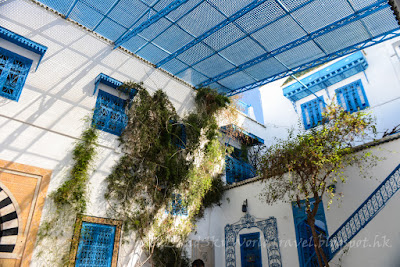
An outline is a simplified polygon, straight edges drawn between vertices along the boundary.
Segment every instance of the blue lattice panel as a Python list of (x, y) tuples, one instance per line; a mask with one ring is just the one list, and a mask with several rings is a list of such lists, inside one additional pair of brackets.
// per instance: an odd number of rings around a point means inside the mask
[(256, 171), (253, 166), (241, 160), (237, 159), (236, 158), (227, 156), (225, 159), (226, 167), (226, 180), (228, 184), (230, 184), (252, 178), (256, 176)]
[(361, 80), (356, 81), (335, 90), (338, 102), (344, 109), (352, 113), (369, 107), (369, 103), (362, 84)]
[(11, 52), (7, 50), (0, 48), (0, 96), (16, 101), (18, 101), (27, 76), (31, 67), (32, 61)]
[(323, 97), (319, 97), (301, 105), (302, 114), (303, 118), (303, 123), (306, 130), (314, 127), (321, 123), (323, 119), (322, 113), (323, 113), (325, 107), (325, 103), (324, 102)]
[(76, 267), (111, 267), (114, 245), (116, 226), (112, 225), (105, 225), (87, 222), (82, 222), (82, 226), (81, 230), (79, 243), (78, 250), (76, 258)]
[(328, 241), (331, 257), (332, 259), (335, 254), (349, 242), (381, 211), (390, 199), (400, 188), (400, 164), (395, 169), (377, 188), (359, 207), (338, 229), (335, 233), (331, 235)]
[(128, 121), (128, 117), (125, 113), (125, 106), (126, 101), (118, 97), (103, 91), (99, 90), (95, 109), (93, 119), (93, 123), (96, 127), (98, 129), (117, 135), (121, 135), (126, 126)]

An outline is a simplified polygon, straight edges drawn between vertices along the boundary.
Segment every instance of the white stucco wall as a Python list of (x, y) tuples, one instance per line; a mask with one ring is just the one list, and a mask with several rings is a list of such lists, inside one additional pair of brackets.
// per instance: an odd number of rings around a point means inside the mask
[[(332, 99), (336, 99), (335, 94), (335, 90), (350, 83), (361, 79), (370, 107), (365, 111), (370, 111), (372, 116), (376, 117), (378, 134), (379, 139), (385, 130), (391, 130), (400, 123), (397, 115), (400, 110), (400, 50), (397, 49), (399, 42), (399, 37), (365, 49), (363, 52), (369, 65), (365, 73), (361, 72), (337, 83), (327, 88), (329, 92), (330, 100), (324, 89), (315, 93), (318, 96), (324, 96), (325, 102), (329, 103)], [(286, 78), (261, 87), (260, 89), (263, 106), (265, 125), (269, 129), (265, 135), (266, 143), (274, 143), (274, 137), (281, 138), (287, 136), (287, 129), (298, 126), (300, 120), (302, 124), (301, 104), (310, 101), (316, 97), (312, 95), (296, 101), (297, 114), (290, 100), (283, 96), (282, 88), (294, 83), (295, 81), (283, 86), (282, 85)], [(301, 79), (328, 66), (324, 65), (317, 69), (299, 78)]]
[[(296, 238), (291, 203), (277, 203), (272, 206), (266, 205), (261, 196), (265, 185), (260, 180), (228, 190), (223, 198), (222, 205), (206, 211), (205, 217), (198, 222), (196, 232), (189, 238), (199, 240), (210, 240), (214, 242), (215, 248), (215, 266), (225, 266), (225, 238), (224, 227), (228, 224), (232, 224), (238, 221), (245, 214), (240, 210), (244, 200), (248, 199), (248, 212), (253, 216), (260, 219), (266, 219), (272, 216), (277, 219), (282, 265), (292, 267), (299, 266), (298, 253), (295, 244)], [(400, 203), (400, 192), (397, 192), (389, 201), (380, 213), (362, 230), (356, 236), (353, 240), (355, 242), (347, 253), (342, 256), (338, 253), (331, 263), (335, 266), (363, 266), (372, 267), (376, 266), (395, 267), (400, 265), (400, 259), (398, 252), (400, 248), (400, 215), (397, 211)], [(340, 200), (335, 199), (328, 210), (328, 198), (324, 198), (324, 208), (329, 234), (333, 234), (344, 222), (370, 195), (377, 187), (400, 163), (400, 139), (393, 141), (380, 145), (371, 149), (374, 154), (382, 158), (378, 165), (368, 171), (369, 178), (363, 178), (358, 169), (354, 167), (345, 169), (345, 175), (349, 178), (345, 184), (337, 183), (337, 194), (343, 194)], [(243, 229), (237, 236), (237, 243), (241, 233), (260, 232), (259, 228)], [(265, 246), (262, 250), (263, 266), (269, 266)], [(240, 266), (240, 250), (237, 244), (236, 249), (236, 266)], [(357, 240), (364, 241), (367, 237), (367, 248), (363, 247), (363, 243), (357, 247)], [(383, 245), (383, 239), (388, 240), (389, 247)], [(382, 246), (376, 245), (378, 240)], [(262, 233), (260, 242), (263, 242)]]
[[(93, 93), (95, 77), (102, 72), (121, 81), (143, 81), (146, 87), (153, 91), (161, 88), (167, 93), (179, 114), (184, 115), (193, 105), (193, 91), (190, 87), (122, 50), (113, 50), (110, 44), (72, 23), (28, 1), (16, 0), (0, 2), (0, 24), (4, 27), (48, 47), (40, 67), (35, 71), (39, 56), (1, 39), (0, 46), (32, 59), (34, 62), (18, 102), (0, 98), (0, 159), (6, 160), (53, 170), (49, 192), (58, 187), (66, 176), (71, 162), (71, 152), (74, 143), (81, 134), (84, 123), (83, 118), (90, 115), (95, 105), (96, 97)], [(215, 267), (225, 266), (224, 227), (239, 220), (243, 215), (241, 205), (246, 198), (249, 203), (249, 213), (261, 219), (273, 216), (277, 219), (283, 266), (298, 266), (297, 247), (284, 245), (286, 240), (296, 240), (291, 205), (283, 202), (269, 207), (258, 198), (263, 188), (261, 181), (227, 190), (221, 206), (207, 211), (204, 218), (198, 222), (197, 232), (192, 234), (191, 239), (212, 239), (215, 243)], [(373, 113), (377, 118), (379, 132), (393, 128), (398, 122), (400, 91), (400, 60), (393, 47), (394, 40), (365, 50), (369, 66), (366, 72), (368, 82), (362, 72), (328, 88), (332, 97), (335, 89), (358, 79), (362, 80)], [(392, 247), (386, 249), (366, 248), (352, 248), (342, 258), (342, 266), (399, 266), (400, 236), (398, 228), (400, 217), (397, 211), (400, 196), (398, 192), (378, 216), (364, 229), (360, 232), (357, 238), (373, 238), (377, 233), (390, 237)], [(347, 171), (351, 179), (344, 185), (338, 185), (338, 191), (344, 194), (340, 209), (334, 204), (329, 211), (325, 209), (330, 234), (334, 232), (342, 223), (393, 169), (399, 162), (400, 141), (397, 140), (380, 146), (378, 153), (387, 157), (371, 171), (372, 179), (362, 180), (354, 169)], [(273, 143), (275, 137), (284, 138), (288, 129), (298, 123), (298, 116), (289, 100), (282, 96), (281, 80), (262, 87), (261, 93), (264, 113), (265, 126), (243, 116), (239, 116), (239, 125), (265, 140), (267, 145)], [(105, 216), (105, 203), (102, 193), (106, 185), (104, 181), (115, 162), (121, 155), (118, 151), (116, 137), (107, 133), (102, 133), (99, 151), (94, 167), (95, 171), (90, 180), (90, 199), (88, 215)], [(120, 266), (133, 266), (135, 247), (126, 246), (121, 248), (119, 259)], [(269, 265), (263, 250), (263, 266)], [(299, 112), (299, 105), (313, 97), (297, 102)], [(41, 266), (34, 259), (32, 266)], [(46, 217), (47, 205), (42, 217)], [(259, 231), (251, 229), (242, 232)], [(334, 260), (338, 261), (339, 254)]]
[[(56, 189), (67, 176), (71, 162), (71, 152), (83, 129), (85, 116), (90, 119), (95, 106), (97, 94), (93, 95), (96, 76), (102, 72), (120, 81), (144, 82), (144, 86), (151, 91), (161, 89), (165, 91), (179, 114), (184, 116), (193, 106), (194, 90), (186, 84), (155, 68), (143, 61), (119, 49), (113, 50), (112, 45), (69, 21), (29, 1), (16, 0), (0, 2), (0, 25), (5, 28), (48, 47), (47, 51), (38, 69), (35, 71), (39, 56), (16, 45), (0, 38), (0, 47), (10, 50), (33, 60), (32, 66), (18, 102), (0, 97), (0, 159), (53, 170), (48, 193)], [(101, 131), (100, 145), (94, 166), (94, 172), (90, 179), (89, 200), (87, 214), (100, 217), (106, 217), (106, 204), (102, 194), (106, 185), (104, 180), (110, 172), (112, 167), (121, 155), (118, 150), (117, 137)], [(133, 254), (134, 247), (125, 245), (120, 249), (119, 260), (120, 265), (127, 266)], [(101, 84), (99, 88), (111, 92), (116, 90)], [(48, 202), (43, 211), (42, 220), (47, 217)], [(31, 266), (43, 266), (34, 258)]]

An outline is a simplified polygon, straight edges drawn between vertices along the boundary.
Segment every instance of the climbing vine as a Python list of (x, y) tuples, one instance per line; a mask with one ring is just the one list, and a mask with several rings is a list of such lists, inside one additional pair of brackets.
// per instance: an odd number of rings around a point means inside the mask
[[(229, 99), (208, 88), (198, 89), (195, 99), (196, 107), (195, 111), (183, 118), (178, 116), (173, 106), (164, 92), (160, 90), (156, 91), (152, 96), (145, 90), (141, 88), (137, 93), (127, 113), (129, 119), (128, 124), (120, 139), (122, 148), (125, 153), (107, 178), (108, 185), (105, 196), (109, 200), (111, 216), (122, 219), (125, 227), (125, 232), (134, 231), (137, 241), (142, 241), (148, 255), (147, 261), (151, 261), (155, 266), (186, 266), (188, 262), (183, 253), (183, 245), (195, 226), (195, 222), (202, 214), (204, 209), (220, 202), (223, 192), (223, 184), (220, 177), (222, 172), (225, 148), (218, 140), (218, 129), (216, 114), (228, 106)], [(181, 216), (174, 214), (171, 205), (178, 194), (181, 199), (181, 207), (187, 209), (189, 215)]]
[(39, 244), (40, 250), (37, 255), (43, 264), (48, 263), (48, 266), (64, 266), (68, 265), (68, 259), (69, 243), (74, 227), (74, 223), (78, 215), (85, 212), (87, 205), (87, 186), (96, 152), (98, 134), (97, 130), (90, 125), (84, 131), (81, 137), (75, 146), (72, 152), (72, 159), (73, 163), (68, 174), (67, 178), (57, 190), (50, 194), (49, 199), (51, 203), (50, 208), (52, 210), (46, 220), (42, 222), (39, 230), (37, 243)]

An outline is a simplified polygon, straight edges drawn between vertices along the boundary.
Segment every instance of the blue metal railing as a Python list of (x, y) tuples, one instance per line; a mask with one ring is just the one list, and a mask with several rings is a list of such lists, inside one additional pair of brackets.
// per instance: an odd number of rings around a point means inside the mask
[(360, 206), (329, 238), (328, 242), (330, 250), (330, 258), (332, 259), (335, 255), (342, 248), (358, 233), (379, 213), (389, 200), (400, 188), (400, 163), (395, 169), (378, 187)]
[(225, 157), (226, 169), (226, 182), (229, 184), (233, 184), (231, 183), (242, 181), (256, 176), (256, 171), (253, 166), (241, 160), (228, 156)]

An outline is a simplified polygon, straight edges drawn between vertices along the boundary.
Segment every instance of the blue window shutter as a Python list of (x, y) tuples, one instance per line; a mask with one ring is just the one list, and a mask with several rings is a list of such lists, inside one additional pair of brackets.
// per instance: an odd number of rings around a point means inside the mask
[(301, 106), (303, 121), (304, 126), (306, 130), (307, 130), (316, 126), (322, 122), (323, 118), (322, 113), (324, 112), (325, 104), (322, 96), (302, 104)]
[(364, 109), (370, 106), (364, 90), (361, 80), (356, 81), (351, 83), (335, 90), (338, 103), (347, 111), (351, 113)]
[(11, 100), (18, 101), (24, 85), (31, 66), (32, 62), (31, 60), (23, 57), (4, 49), (0, 48), (0, 96), (7, 98)]
[(258, 231), (257, 233), (243, 234), (240, 235), (240, 244), (241, 262), (241, 266), (244, 267), (262, 267), (261, 245), (260, 240), (260, 234)]
[(111, 267), (114, 246), (116, 226), (110, 225), (105, 225), (93, 223), (86, 222), (82, 222), (82, 226), (81, 230), (80, 237), (76, 259), (75, 267), (89, 267), (93, 266), (100, 267)]
[(109, 133), (120, 136), (127, 125), (128, 119), (127, 115), (125, 113), (125, 109), (126, 101), (118, 97), (103, 91), (99, 90), (98, 94), (92, 123), (96, 126), (96, 128)]

